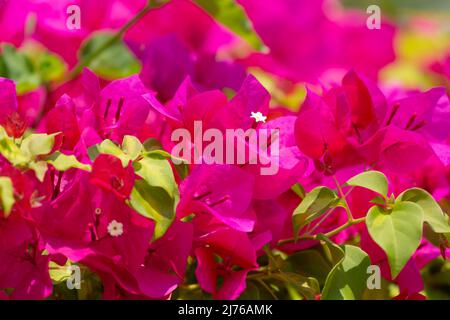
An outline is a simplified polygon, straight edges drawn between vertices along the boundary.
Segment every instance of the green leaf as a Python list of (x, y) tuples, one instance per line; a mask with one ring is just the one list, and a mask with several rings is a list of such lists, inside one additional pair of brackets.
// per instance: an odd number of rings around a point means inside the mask
[(299, 198), (303, 199), (305, 197), (306, 193), (304, 189), (301, 185), (297, 183), (291, 187), (291, 189)]
[[(101, 53), (90, 61), (88, 67), (103, 78), (111, 80), (127, 77), (140, 72), (141, 66), (139, 62), (122, 40), (119, 39), (112, 42), (112, 44)], [(110, 32), (105, 32), (101, 31), (94, 34), (83, 44), (79, 52), (79, 56), (80, 60), (92, 59), (92, 54), (109, 42), (113, 40), (114, 34)]]
[(144, 142), (143, 147), (144, 145), (145, 154), (152, 157), (159, 156), (168, 159), (173, 160), (177, 160), (178, 164), (174, 164), (175, 169), (182, 180), (187, 177), (189, 173), (189, 166), (184, 159), (174, 157), (169, 153), (163, 149), (159, 141), (153, 138), (150, 138)]
[(32, 63), (25, 54), (21, 53), (14, 47), (10, 45), (3, 45), (1, 54), (0, 55), (0, 76), (13, 80), (16, 84), (16, 90), (19, 95), (36, 89), (40, 84), (40, 77), (35, 71)]
[(72, 274), (72, 270), (70, 268), (71, 264), (70, 260), (67, 260), (65, 265), (61, 266), (56, 263), (52, 261), (49, 262), (49, 274), (51, 279), (53, 283), (60, 283), (65, 281), (70, 278)]
[(54, 145), (54, 138), (57, 134), (50, 134), (52, 135), (44, 134), (32, 134), (24, 139), (22, 143), (20, 148), (22, 153), (32, 159), (37, 156), (49, 154), (51, 152)]
[(322, 300), (358, 300), (362, 298), (364, 292), (367, 287), (367, 269), (371, 263), (367, 254), (359, 248), (351, 245), (346, 245), (343, 247), (344, 257), (331, 271), (328, 276), (322, 293)]
[(319, 284), (323, 286), (328, 275), (332, 267), (333, 267), (317, 249), (310, 249), (296, 252), (290, 255), (286, 260), (286, 270), (305, 276), (312, 277), (318, 280)]
[(26, 165), (30, 160), (30, 158), (22, 153), (20, 149), (14, 142), (12, 138), (8, 137), (3, 127), (0, 126), (0, 153), (9, 161), (15, 166), (19, 166)]
[(282, 281), (288, 286), (292, 286), (292, 288), (298, 292), (301, 296), (308, 300), (314, 300), (316, 295), (320, 293), (320, 287), (318, 282), (315, 278), (309, 277), (305, 277), (301, 275), (295, 273), (289, 272), (284, 272), (280, 271), (282, 272), (272, 274), (272, 278), (273, 277)]
[(325, 255), (331, 263), (332, 263), (333, 267), (341, 263), (345, 257), (345, 253), (343, 249), (328, 238), (325, 235), (321, 234), (317, 234), (317, 239), (321, 240), (323, 250), (324, 250)]
[(249, 282), (246, 287), (245, 291), (243, 292), (239, 298), (239, 300), (259, 300), (261, 299), (260, 295), (260, 291), (258, 287), (255, 283)]
[(96, 158), (100, 155), (99, 145), (91, 145), (87, 150), (88, 155), (90, 160), (93, 162), (94, 162)]
[(118, 157), (122, 155), (124, 153), (121, 148), (112, 141), (108, 139), (103, 140), (98, 146), (100, 153), (113, 155)]
[(34, 171), (37, 178), (40, 182), (43, 182), (45, 177), (45, 175), (48, 169), (47, 162), (43, 161), (37, 161), (39, 162), (31, 161), (28, 166), (28, 167)]
[(306, 195), (298, 207), (294, 211), (292, 219), (293, 219), (294, 235), (298, 238), (298, 232), (302, 227), (320, 216), (333, 206), (338, 198), (334, 191), (328, 188), (324, 187), (317, 187), (310, 192), (306, 194)]
[(407, 190), (398, 196), (397, 201), (407, 201), (415, 203), (419, 205), (422, 209), (424, 213), (424, 221), (428, 223), (435, 232), (440, 233), (446, 233), (450, 232), (450, 227), (448, 223), (448, 216), (446, 216), (439, 205), (434, 199), (431, 194), (424, 190), (419, 188), (414, 188)]
[(144, 180), (137, 180), (130, 196), (130, 204), (138, 213), (155, 221), (156, 223), (154, 235), (155, 240), (163, 236), (172, 223), (175, 217), (176, 202), (160, 187), (151, 186)]
[(378, 171), (366, 171), (348, 180), (346, 184), (350, 186), (357, 186), (365, 188), (373, 191), (380, 194), (385, 198), (387, 197), (388, 189), (388, 183), (386, 178), (384, 174)]
[(146, 151), (148, 152), (156, 150), (163, 150), (163, 148), (161, 144), (157, 139), (153, 138), (150, 138), (146, 140), (143, 145), (145, 150)]
[(97, 148), (98, 153), (107, 154), (112, 155), (117, 157), (121, 160), (123, 168), (124, 167), (128, 166), (128, 165), (131, 160), (132, 160), (130, 156), (125, 153), (121, 148), (112, 141), (108, 139), (106, 139), (98, 145), (98, 150)]
[(123, 139), (122, 145), (122, 149), (133, 161), (137, 159), (138, 157), (142, 152), (144, 147), (143, 146), (140, 141), (136, 137), (128, 135), (125, 135)]
[(128, 135), (123, 137), (122, 146), (119, 146), (112, 141), (108, 139), (102, 141), (99, 145), (93, 146), (88, 150), (89, 156), (93, 162), (99, 153), (106, 154), (114, 155), (120, 159), (124, 167), (128, 166), (129, 162), (137, 159), (142, 153), (144, 147), (136, 137)]
[(1, 207), (4, 213), (4, 217), (7, 218), (11, 212), (13, 206), (15, 202), (14, 195), (14, 190), (12, 180), (8, 177), (0, 177), (0, 193)]
[(384, 251), (387, 255), (393, 279), (395, 279), (413, 254), (417, 249), (420, 243), (422, 236), (422, 228), (424, 217), (423, 209), (418, 205), (411, 202), (401, 201), (395, 203), (393, 207), (392, 212), (388, 212), (381, 207), (375, 206), (370, 209), (367, 215), (366, 222), (369, 233), (372, 238)]
[(240, 36), (252, 45), (255, 49), (261, 49), (263, 45), (262, 41), (253, 29), (244, 9), (232, 0), (196, 0), (194, 1), (209, 13), (218, 21)]
[(135, 173), (142, 178), (151, 186), (155, 187), (159, 187), (165, 190), (170, 197), (175, 200), (179, 198), (179, 194), (177, 185), (169, 162), (165, 159), (150, 157), (147, 156), (140, 160), (134, 164)]
[(35, 63), (36, 63), (36, 68), (43, 82), (48, 82), (57, 80), (61, 79), (67, 70), (67, 66), (61, 58), (56, 55), (52, 54), (47, 51), (41, 54)]
[(87, 171), (91, 171), (91, 166), (80, 162), (77, 159), (74, 155), (66, 155), (62, 153), (58, 152), (57, 152), (53, 154), (47, 159), (47, 162), (53, 166), (56, 170), (61, 171), (66, 171), (72, 168), (80, 169), (83, 170)]
[(143, 215), (154, 220), (156, 223), (154, 238), (157, 239), (163, 236), (174, 220), (176, 207), (179, 201), (179, 191), (170, 165), (165, 158), (156, 158), (147, 156), (133, 164), (136, 174), (143, 179), (135, 182), (135, 186), (132, 192), (130, 199), (131, 206), (138, 212)]

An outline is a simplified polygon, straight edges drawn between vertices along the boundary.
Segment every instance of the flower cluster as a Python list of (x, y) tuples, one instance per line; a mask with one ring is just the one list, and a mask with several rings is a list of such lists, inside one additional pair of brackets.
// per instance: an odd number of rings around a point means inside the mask
[[(188, 0), (157, 1), (135, 0), (88, 1), (44, 0), (0, 0), (0, 273), (0, 299), (241, 299), (356, 299), (371, 298), (422, 299), (427, 297), (424, 270), (431, 262), (445, 270), (450, 238), (450, 225), (446, 211), (450, 206), (450, 133), (449, 58), (438, 57), (419, 71), (434, 78), (432, 85), (416, 89), (379, 80), (380, 71), (397, 58), (393, 38), (400, 32), (395, 24), (384, 19), (377, 30), (367, 28), (365, 12), (344, 10), (337, 1), (243, 0), (194, 1)], [(76, 291), (69, 289), (74, 270), (80, 272)]]

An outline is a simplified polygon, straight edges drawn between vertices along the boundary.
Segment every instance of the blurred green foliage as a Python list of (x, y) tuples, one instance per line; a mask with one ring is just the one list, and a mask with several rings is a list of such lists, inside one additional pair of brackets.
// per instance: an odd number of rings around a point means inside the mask
[(235, 33), (242, 37), (244, 39), (256, 49), (261, 49), (263, 45), (260, 38), (254, 31), (251, 23), (242, 7), (233, 0), (195, 0), (195, 2), (210, 14), (218, 21)]

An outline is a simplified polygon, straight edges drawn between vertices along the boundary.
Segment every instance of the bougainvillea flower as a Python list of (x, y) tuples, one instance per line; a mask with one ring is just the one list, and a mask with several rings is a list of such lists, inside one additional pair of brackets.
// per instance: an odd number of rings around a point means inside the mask
[[(92, 109), (85, 109), (84, 117), (89, 120), (86, 125), (93, 125), (96, 129), (101, 137), (110, 139), (120, 144), (125, 135), (133, 135), (141, 137), (141, 133), (147, 129), (155, 135), (159, 132), (160, 120), (153, 111), (146, 99), (143, 98), (144, 95), (153, 95), (150, 90), (146, 88), (137, 75), (127, 78), (113, 81), (100, 91), (100, 95), (96, 98)], [(143, 137), (142, 140), (144, 140), (149, 137)]]
[(270, 98), (270, 94), (253, 75), (248, 75), (236, 95), (231, 99), (226, 107), (219, 110), (211, 121), (211, 127), (220, 129), (239, 128), (245, 129), (254, 127), (255, 122), (253, 118), (251, 118), (252, 112), (255, 113), (259, 112), (264, 115), (268, 114)]
[(126, 33), (125, 39), (133, 48), (133, 43), (142, 44), (141, 50), (145, 50), (147, 44), (150, 44), (152, 40), (163, 35), (171, 34), (175, 34), (188, 49), (198, 53), (215, 54), (218, 49), (223, 46), (234, 42), (239, 39), (219, 24), (203, 10), (197, 6), (194, 2), (186, 0), (174, 0), (150, 12)]
[(304, 154), (314, 159), (320, 159), (327, 152), (334, 155), (340, 153), (347, 146), (346, 137), (341, 131), (341, 128), (331, 110), (321, 98), (313, 92), (309, 91), (307, 97), (300, 110), (295, 126), (295, 131), (296, 141), (299, 148)]
[[(207, 292), (212, 293), (215, 299), (236, 299), (246, 287), (246, 283), (245, 279), (248, 272), (257, 268), (256, 255), (256, 251), (261, 247), (256, 247), (246, 233), (241, 232), (222, 225), (213, 219), (203, 216), (199, 216), (194, 219), (195, 229), (195, 252), (198, 262), (196, 273), (200, 286)], [(237, 271), (232, 269), (237, 266), (243, 270)], [(219, 288), (218, 284), (219, 277), (223, 282)], [(220, 257), (219, 262), (216, 259), (216, 255)]]
[(386, 99), (379, 89), (369, 80), (351, 70), (343, 77), (341, 86), (335, 86), (325, 92), (322, 98), (308, 89), (307, 97), (300, 110), (295, 128), (296, 140), (300, 150), (313, 159), (321, 159), (325, 154), (336, 163), (340, 157), (342, 162), (343, 155), (347, 154), (349, 158), (352, 153), (354, 158), (354, 148), (370, 138), (381, 126), (385, 116), (387, 105)]
[(18, 46), (20, 45), (24, 38), (25, 34), (25, 27), (30, 8), (30, 4), (29, 1), (23, 0), (2, 0), (0, 3), (0, 28), (2, 32), (0, 36), (0, 42), (10, 42)]
[(37, 232), (30, 223), (18, 215), (13, 214), (6, 220), (0, 219), (0, 258), (2, 262), (0, 268), (0, 291), (10, 292), (8, 298), (15, 299), (42, 299), (46, 298), (52, 293), (53, 285), (49, 275), (49, 271), (48, 267), (49, 259), (49, 255), (43, 255), (43, 249), (39, 243)]
[(416, 130), (425, 125), (425, 122), (431, 120), (433, 112), (439, 100), (445, 93), (445, 88), (435, 88), (423, 93), (410, 94), (405, 98), (398, 100), (392, 102), (392, 106), (388, 112), (386, 121), (387, 125), (392, 124), (404, 129)]
[(135, 284), (133, 288), (128, 287), (126, 292), (111, 275), (111, 273), (102, 272), (102, 276), (105, 289), (104, 299), (165, 299), (169, 298), (171, 293), (183, 282), (185, 270), (187, 262), (187, 258), (190, 253), (192, 244), (192, 225), (187, 223), (175, 222), (174, 224), (163, 237), (152, 243), (148, 247), (145, 251), (144, 261), (140, 264), (128, 269), (126, 277), (122, 272), (122, 276), (128, 278), (130, 282)]
[(140, 76), (144, 84), (149, 88), (158, 92), (158, 99), (162, 101), (166, 101), (172, 98), (181, 83), (188, 75), (192, 74), (193, 66), (193, 61), (188, 51), (180, 41), (173, 35), (170, 35), (154, 39), (143, 54), (143, 68)]
[(16, 90), (14, 82), (8, 79), (0, 78), (0, 125), (4, 126), (5, 129), (8, 135), (12, 137), (17, 138), (21, 137), (27, 128), (27, 124), (23, 118), (19, 113), (18, 108), (18, 104), (16, 94)]
[[(268, 114), (269, 103), (270, 97), (267, 91), (254, 76), (248, 75), (244, 81), (241, 87), (234, 97), (229, 102), (223, 93), (217, 90), (201, 92), (197, 93), (191, 89), (192, 84), (189, 80), (183, 82), (173, 100), (163, 105), (152, 96), (148, 94), (144, 96), (151, 106), (168, 118), (175, 121), (175, 125), (186, 128), (193, 132), (194, 121), (202, 121), (202, 125), (203, 129), (214, 128), (224, 131), (230, 128), (239, 128), (246, 129), (250, 128), (254, 125), (254, 121), (251, 117), (252, 112), (260, 112), (263, 114)], [(189, 93), (188, 97), (185, 93)]]
[(80, 131), (76, 114), (76, 109), (74, 103), (70, 97), (64, 94), (58, 101), (55, 107), (46, 115), (46, 131), (49, 133), (62, 133), (56, 137), (61, 140), (61, 148), (64, 150), (73, 150), (80, 137)]
[(450, 103), (445, 93), (445, 88), (438, 87), (425, 92), (421, 92), (409, 94), (404, 98), (392, 101), (390, 109), (386, 114), (385, 124), (389, 125), (391, 124), (403, 129), (421, 133), (434, 140), (441, 141), (446, 139), (450, 133), (448, 129), (449, 123)]
[(159, 101), (165, 102), (171, 99), (183, 81), (188, 76), (203, 90), (210, 90), (227, 88), (238, 91), (246, 75), (244, 68), (241, 66), (228, 61), (217, 61), (213, 55), (198, 55), (191, 53), (175, 35), (170, 34), (153, 40), (147, 47), (146, 51), (142, 54), (143, 68), (140, 75), (143, 82), (147, 87), (157, 92)]
[(136, 280), (130, 273), (142, 264), (147, 253), (147, 249), (152, 236), (154, 225), (152, 221), (138, 214), (111, 192), (107, 192), (89, 183), (89, 174), (83, 173), (77, 176), (74, 182), (66, 186), (57, 198), (49, 204), (37, 209), (34, 213), (34, 219), (40, 227), (41, 232), (47, 244), (47, 250), (52, 254), (62, 254), (75, 262), (81, 262), (100, 274), (110, 274), (122, 288), (133, 293), (139, 292)]
[(158, 298), (166, 296), (173, 292), (176, 287), (183, 282), (187, 262), (187, 258), (190, 253), (193, 239), (193, 230), (191, 224), (179, 222), (175, 222), (164, 236), (151, 244), (147, 251), (144, 264), (137, 269), (136, 276), (138, 280), (140, 291), (146, 296), (153, 298)]
[[(200, 285), (207, 292), (213, 294), (214, 299), (225, 300), (233, 300), (239, 297), (241, 293), (245, 290), (246, 284), (246, 279), (247, 275), (250, 270), (232, 271), (225, 266), (223, 271), (218, 274), (217, 269), (223, 268), (218, 266), (215, 260), (214, 251), (208, 248), (198, 248), (195, 252), (199, 264), (196, 270), (196, 274)], [(215, 288), (219, 275), (223, 277), (223, 282), (219, 289)]]
[(182, 182), (180, 189), (181, 199), (177, 209), (177, 214), (182, 217), (195, 213), (209, 213), (224, 223), (237, 230), (246, 231), (252, 231), (255, 221), (255, 216), (249, 209), (252, 193), (254, 181), (253, 175), (249, 174), (244, 170), (232, 165), (201, 165), (195, 167), (187, 179)]
[(40, 122), (42, 115), (44, 111), (44, 103), (48, 96), (48, 94), (44, 87), (39, 87), (34, 90), (23, 94), (17, 97), (18, 101), (18, 112), (21, 116), (26, 124), (27, 124), (31, 127), (37, 127), (41, 124)]
[(0, 78), (0, 102), (2, 106), (1, 110), (3, 118), (4, 114), (12, 112), (17, 110), (17, 103), (16, 90), (15, 85), (13, 81), (5, 78)]
[[(309, 91), (298, 115), (295, 130), (297, 144), (303, 153), (315, 160), (316, 168), (326, 174), (332, 174), (339, 168), (352, 165), (360, 161), (365, 161), (369, 166), (378, 165), (383, 166), (392, 172), (407, 173), (423, 165), (434, 153), (428, 139), (439, 141), (446, 139), (448, 135), (448, 123), (449, 103), (442, 88), (435, 88), (427, 92), (408, 94), (405, 98), (393, 100), (388, 103), (382, 92), (370, 81), (350, 70), (343, 78), (342, 85), (333, 87), (321, 97)], [(402, 156), (406, 154), (415, 159), (406, 163)]]
[(120, 159), (112, 155), (102, 154), (95, 159), (92, 168), (92, 172), (90, 178), (90, 182), (106, 190), (112, 192), (120, 198), (124, 199), (128, 198), (134, 185), (135, 175), (131, 163), (124, 168)]
[(297, 207), (300, 202), (298, 196), (289, 191), (275, 199), (267, 200), (254, 200), (252, 204), (254, 210), (257, 217), (257, 222), (255, 226), (254, 233), (270, 232), (271, 244), (275, 245), (278, 241), (289, 237), (292, 233), (292, 218), (291, 218), (293, 210)]
[(174, 127), (181, 127), (183, 123), (182, 114), (182, 110), (187, 103), (192, 97), (196, 96), (199, 92), (194, 86), (191, 81), (191, 80), (188, 76), (181, 84), (174, 95), (172, 99), (165, 104), (163, 104), (153, 95), (144, 95), (144, 97), (155, 110), (163, 115), (170, 124)]
[(366, 157), (367, 164), (378, 165), (397, 173), (408, 174), (413, 170), (424, 165), (429, 158), (433, 155), (433, 151), (426, 139), (422, 136), (414, 132), (403, 130), (393, 126), (388, 126), (379, 131), (360, 148), (360, 152)]
[[(277, 132), (276, 137), (270, 137), (278, 140), (279, 150), (273, 150), (269, 147), (266, 151), (259, 150), (260, 161), (256, 164), (248, 164), (242, 167), (255, 175), (254, 199), (274, 199), (300, 180), (311, 165), (310, 161), (306, 156), (301, 153), (296, 144), (294, 136), (294, 127), (296, 120), (296, 116), (287, 116), (285, 117), (280, 117), (261, 125), (256, 132), (259, 130), (267, 130), (267, 132)], [(269, 174), (262, 174), (262, 168), (269, 166), (261, 163), (270, 163), (271, 166), (278, 166)], [(261, 162), (261, 157), (266, 157), (268, 161), (262, 160)]]
[[(270, 53), (255, 53), (246, 58), (245, 63), (252, 66), (258, 66), (276, 75), (296, 81), (310, 80), (315, 81), (325, 71), (330, 68), (353, 68), (375, 78), (379, 70), (384, 66), (394, 60), (393, 40), (395, 28), (387, 23), (383, 23), (380, 30), (374, 32), (366, 27), (366, 17), (353, 14), (344, 14), (332, 20), (326, 15), (324, 1), (296, 1), (286, 0), (274, 2), (269, 1), (241, 0), (239, 2), (244, 8), (253, 23), (254, 27), (266, 46), (270, 49)], [(373, 47), (380, 48), (374, 52)]]
[[(227, 129), (241, 129), (243, 130), (252, 129), (257, 126), (254, 119), (251, 117), (252, 113), (268, 114), (270, 96), (267, 91), (254, 76), (248, 75), (244, 81), (240, 89), (233, 98), (229, 101), (224, 93), (218, 90), (199, 92), (188, 78), (183, 82), (173, 99), (163, 105), (151, 93), (143, 96), (153, 108), (166, 118), (172, 130), (167, 126), (161, 139), (166, 150), (171, 150), (174, 145), (173, 141), (170, 140), (173, 130), (180, 128), (187, 129), (190, 133), (192, 148), (194, 147), (195, 138), (198, 134), (195, 129), (199, 122), (203, 131), (211, 129), (222, 132), (225, 144), (226, 132)], [(195, 151), (190, 154), (197, 155)]]
[(101, 89), (110, 82), (101, 79), (88, 68), (84, 68), (80, 75), (74, 79), (73, 79), (62, 84), (50, 92), (47, 96), (46, 103), (44, 107), (44, 112), (47, 112), (54, 108), (62, 96), (66, 95), (70, 97), (75, 105), (77, 117), (83, 118), (82, 117), (87, 108), (91, 108), (100, 98)]
[[(48, 180), (45, 180), (44, 183), (38, 183), (33, 172), (28, 172), (25, 174), (10, 164), (2, 157), (0, 157), (0, 176), (10, 178), (14, 189), (15, 203), (12, 209), (13, 214), (16, 210), (18, 214), (25, 216), (27, 215), (33, 206), (40, 206), (39, 198), (43, 200), (51, 196), (52, 191)], [(4, 217), (4, 215), (1, 209), (0, 217)]]

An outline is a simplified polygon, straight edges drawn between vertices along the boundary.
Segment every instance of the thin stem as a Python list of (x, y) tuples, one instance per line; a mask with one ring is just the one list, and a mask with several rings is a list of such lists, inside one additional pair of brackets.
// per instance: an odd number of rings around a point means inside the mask
[(340, 232), (344, 230), (349, 227), (354, 225), (365, 221), (366, 219), (364, 216), (363, 218), (355, 219), (351, 221), (349, 221), (343, 225), (330, 232), (329, 232), (324, 235), (328, 238), (332, 237), (336, 235)]
[(160, 4), (154, 1), (149, 1), (147, 5), (140, 11), (129, 21), (124, 25), (119, 30), (116, 34), (107, 41), (96, 50), (90, 54), (84, 59), (79, 62), (71, 71), (68, 76), (68, 80), (71, 80), (77, 77), (79, 73), (93, 61), (97, 57), (107, 49), (121, 39), (125, 33), (150, 11), (150, 10), (159, 5)]
[[(353, 221), (348, 221), (344, 224), (337, 228), (325, 234), (324, 235), (328, 238), (330, 238), (336, 235), (340, 232), (346, 229), (351, 226), (358, 224), (365, 221), (367, 219), (364, 217), (361, 218), (352, 220)], [(309, 240), (318, 241), (317, 235), (313, 235), (315, 236), (309, 236), (299, 237), (298, 239), (292, 238), (282, 240), (278, 242), (278, 246), (280, 246), (291, 243), (294, 243), (300, 240)]]
[(344, 193), (342, 188), (340, 184), (335, 175), (333, 175), (333, 180), (334, 180), (341, 198), (344, 204), (344, 208), (347, 214), (348, 218), (348, 219), (351, 223), (354, 219), (349, 206), (346, 198), (346, 194)]
[(278, 298), (271, 288), (261, 279), (257, 279), (256, 281), (258, 282), (271, 294), (274, 299), (274, 300), (278, 300)]
[[(315, 226), (308, 231), (307, 235), (311, 235), (328, 217), (339, 207), (336, 206), (332, 208), (326, 213), (324, 215)], [(346, 197), (353, 191), (354, 187), (351, 187), (347, 192), (345, 195)]]

